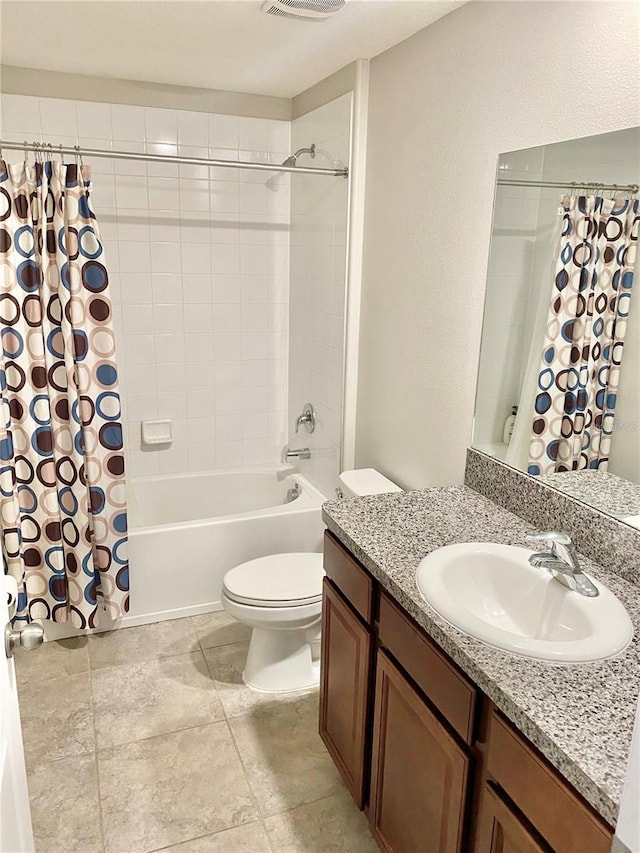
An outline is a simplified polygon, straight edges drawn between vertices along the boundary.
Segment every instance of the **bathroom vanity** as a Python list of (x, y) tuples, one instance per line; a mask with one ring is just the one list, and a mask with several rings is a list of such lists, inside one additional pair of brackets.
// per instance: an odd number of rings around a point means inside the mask
[[(414, 573), (424, 555), (453, 542), (490, 541), (524, 545), (530, 525), (465, 486), (452, 487), (331, 502), (325, 505), (324, 593), (320, 733), (359, 808), (367, 811), (371, 832), (382, 850), (397, 853), (472, 851), (478, 853), (553, 851), (560, 853), (606, 853), (611, 846), (631, 736), (640, 667), (637, 638), (620, 656), (608, 661), (562, 666), (511, 655), (464, 635), (440, 618), (419, 596)], [(583, 558), (584, 569), (607, 585), (624, 603), (638, 632), (638, 588)]]

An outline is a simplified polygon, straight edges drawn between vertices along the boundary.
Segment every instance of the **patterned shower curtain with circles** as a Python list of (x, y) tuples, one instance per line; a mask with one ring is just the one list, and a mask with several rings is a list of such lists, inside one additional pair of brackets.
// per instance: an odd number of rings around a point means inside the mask
[(17, 626), (37, 618), (72, 623), (78, 627), (95, 627), (99, 612), (116, 619), (128, 611), (127, 527), (123, 447), (112, 314), (103, 247), (90, 201), (91, 186), (87, 167), (53, 161), (9, 165), (0, 160), (0, 324), (2, 343), (0, 370), (0, 506), (4, 570), (18, 581)]
[(539, 474), (585, 469), (607, 470), (633, 282), (640, 221), (640, 202), (636, 199), (608, 199), (595, 195), (562, 197), (564, 212), (556, 271), (547, 320), (541, 363), (537, 381), (532, 437), (530, 443), (528, 473)]

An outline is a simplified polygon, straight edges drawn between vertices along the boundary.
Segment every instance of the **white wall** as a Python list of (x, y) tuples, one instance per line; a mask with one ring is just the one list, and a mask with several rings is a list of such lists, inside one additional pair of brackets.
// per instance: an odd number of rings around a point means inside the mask
[(638, 34), (640, 7), (634, 2), (471, 2), (371, 61), (364, 264), (356, 464), (375, 466), (407, 487), (462, 482), (466, 447), (470, 444), (496, 165), (499, 153), (640, 124), (638, 85), (640, 67)]
[[(286, 439), (288, 325), (289, 177), (269, 173), (88, 158), (94, 175), (93, 202), (105, 246), (113, 301), (129, 472), (134, 475), (204, 470), (277, 461)], [(254, 160), (281, 162), (289, 151), (290, 122), (267, 119), (13, 95), (2, 95), (2, 136), (7, 140), (41, 139), (52, 142), (90, 147)], [(143, 451), (140, 446), (140, 420), (169, 417), (174, 421), (175, 441), (170, 449)], [(9, 160), (20, 159), (20, 152), (5, 152)]]
[[(332, 497), (338, 482), (342, 417), (348, 182), (342, 179), (292, 175), (291, 210), (290, 348), (289, 355), (289, 444), (293, 447), (311, 447), (311, 459), (299, 463), (300, 470), (328, 497)], [(316, 143), (317, 153), (314, 161), (304, 154), (299, 163), (329, 167), (336, 161), (349, 166), (352, 94), (346, 94), (292, 121), (291, 145), (293, 150)], [(295, 435), (295, 421), (306, 402), (311, 402), (316, 412), (317, 424), (313, 435), (302, 429)]]

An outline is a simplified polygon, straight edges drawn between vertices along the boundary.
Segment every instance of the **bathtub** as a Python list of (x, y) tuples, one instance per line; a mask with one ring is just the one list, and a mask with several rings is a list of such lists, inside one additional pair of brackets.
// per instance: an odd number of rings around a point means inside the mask
[[(130, 613), (118, 624), (122, 627), (188, 616), (221, 609), (222, 580), (227, 570), (239, 563), (275, 552), (321, 551), (324, 526), (321, 519), (321, 504), (326, 498), (298, 474), (276, 468), (270, 469), (228, 471), (199, 474), (157, 476), (133, 479), (128, 485), (130, 591)], [(286, 504), (287, 492), (297, 484), (301, 494), (294, 500)]]

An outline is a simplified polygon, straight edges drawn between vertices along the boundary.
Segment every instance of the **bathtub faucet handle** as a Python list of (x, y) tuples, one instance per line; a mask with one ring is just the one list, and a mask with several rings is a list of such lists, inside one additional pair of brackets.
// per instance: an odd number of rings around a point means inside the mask
[(303, 424), (307, 433), (313, 433), (315, 429), (316, 419), (314, 409), (311, 403), (306, 403), (300, 416), (296, 419), (295, 430), (296, 434), (298, 432), (301, 425)]
[(298, 448), (296, 449), (290, 449), (287, 445), (283, 452), (283, 462), (289, 462), (302, 459), (309, 459), (311, 454), (309, 447)]

